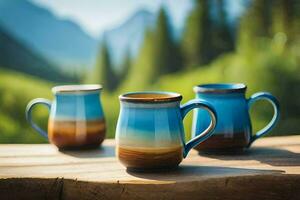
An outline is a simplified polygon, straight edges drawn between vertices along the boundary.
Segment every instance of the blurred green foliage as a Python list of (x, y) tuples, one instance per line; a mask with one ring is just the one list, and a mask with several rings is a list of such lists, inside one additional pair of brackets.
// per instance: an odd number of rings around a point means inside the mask
[(137, 83), (142, 88), (152, 84), (156, 82), (160, 76), (167, 74), (176, 72), (181, 69), (183, 64), (178, 44), (173, 39), (168, 17), (164, 8), (160, 9), (154, 30), (148, 30), (146, 33), (145, 38), (137, 58), (132, 64), (125, 82), (124, 84), (126, 88), (130, 88), (135, 89)]
[[(212, 5), (212, 1), (202, 0), (197, 0), (194, 7), (186, 21), (186, 28), (181, 41), (181, 52), (184, 58), (183, 67), (174, 73), (160, 74), (159, 71), (163, 71), (162, 67), (168, 68), (166, 64), (157, 69), (156, 60), (160, 59), (155, 52), (153, 42), (162, 39), (157, 34), (154, 40), (151, 36), (155, 33), (149, 31), (146, 35), (140, 53), (130, 71), (126, 83), (120, 86), (116, 93), (121, 93), (136, 90), (161, 90), (174, 91), (183, 94), (185, 102), (194, 97), (192, 90), (193, 86), (203, 83), (228, 82), (242, 82), (248, 85), (247, 96), (260, 91), (267, 91), (272, 93), (279, 99), (281, 106), (281, 118), (279, 124), (269, 135), (299, 134), (300, 112), (300, 41), (299, 18), (300, 2), (292, 0), (254, 0), (250, 2), (248, 9), (241, 18), (234, 34), (230, 34), (228, 26), (223, 19), (227, 17), (224, 8), (224, 1), (220, 0), (215, 5), (217, 12), (217, 17), (213, 18), (208, 11)], [(273, 111), (271, 105), (263, 101), (254, 105), (250, 112), (252, 119), (254, 132), (264, 127), (272, 117)], [(186, 131), (190, 134), (191, 122), (191, 115), (186, 119), (185, 126)], [(161, 26), (159, 17), (156, 26)], [(233, 41), (232, 35), (235, 35), (235, 41)], [(113, 118), (116, 123), (117, 115)], [(116, 127), (111, 127), (112, 132)]]
[[(25, 116), (25, 109), (27, 104), (31, 99), (39, 97), (50, 98), (51, 96), (51, 89), (52, 84), (37, 78), (19, 73), (1, 69), (0, 72), (0, 141), (2, 143), (37, 143), (46, 142), (46, 140), (33, 131), (26, 121)], [(47, 108), (41, 107), (36, 108), (33, 114), (34, 116), (34, 120), (45, 129), (47, 128), (47, 119), (48, 113)]]
[[(265, 46), (252, 53), (242, 51), (234, 53), (230, 53), (219, 58), (208, 66), (187, 72), (184, 76), (180, 73), (166, 77), (163, 77), (156, 87), (166, 90), (176, 91), (184, 95), (184, 102), (194, 97), (192, 87), (201, 83), (230, 82), (241, 82), (246, 83), (248, 87), (247, 92), (247, 98), (255, 92), (264, 91), (269, 91), (279, 99), (281, 107), (281, 116), (279, 124), (276, 127), (269, 135), (276, 135), (299, 134), (300, 130), (299, 124), (300, 120), (300, 105), (299, 101), (300, 97), (300, 65), (298, 64), (296, 56), (292, 52), (291, 48), (285, 47), (278, 53), (278, 44), (275, 36), (274, 40), (262, 41), (263, 44), (255, 43), (259, 46)], [(258, 102), (251, 110), (251, 117), (254, 131), (264, 127), (272, 117), (273, 111), (272, 106), (266, 102)], [(186, 123), (185, 129), (190, 133), (191, 123), (191, 119), (189, 118)], [(296, 48), (300, 51), (299, 47)]]
[[(29, 102), (31, 100), (35, 98), (45, 98), (53, 100), (53, 96), (51, 90), (55, 83), (45, 81), (29, 75), (8, 70), (0, 69), (0, 143), (47, 143), (48, 141), (31, 128), (25, 117), (25, 112), (26, 106)], [(105, 93), (101, 98), (103, 103), (106, 120), (109, 130), (106, 136), (110, 138), (114, 137), (114, 130), (112, 130), (115, 124), (119, 109), (117, 97), (109, 93)], [(42, 105), (34, 107), (33, 112), (33, 120), (46, 131), (49, 113), (48, 109)]]
[[(102, 99), (108, 129), (106, 137), (114, 137), (115, 129), (119, 112), (119, 104), (118, 95), (125, 92), (143, 90), (159, 90), (179, 92), (184, 96), (183, 103), (194, 98), (193, 87), (198, 84), (221, 82), (242, 82), (248, 84), (247, 97), (258, 91), (269, 91), (279, 99), (281, 107), (281, 117), (278, 125), (269, 135), (300, 134), (300, 13), (300, 2), (296, 0), (255, 0), (251, 1), (246, 11), (240, 20), (235, 32), (231, 34), (228, 26), (225, 22), (226, 14), (224, 10), (224, 4), (223, 0), (216, 0), (217, 4), (212, 5), (209, 0), (198, 0), (186, 22), (186, 27), (182, 37), (178, 42), (173, 39), (167, 15), (163, 9), (160, 10), (155, 27), (147, 31), (144, 40), (137, 58), (132, 59), (128, 53), (124, 58), (123, 71), (117, 74), (111, 65), (109, 53), (105, 43), (101, 45), (97, 66), (93, 72), (95, 76), (94, 83), (104, 84)], [(53, 98), (50, 89), (54, 84), (27, 75), (5, 70), (0, 70), (0, 143), (32, 143), (47, 142), (41, 136), (34, 132), (25, 119), (25, 107), (30, 100), (37, 97)], [(265, 126), (272, 117), (273, 111), (269, 103), (262, 101), (256, 103), (250, 110), (254, 132)], [(33, 118), (46, 129), (48, 111), (44, 108), (37, 108)], [(191, 131), (192, 114), (189, 114), (185, 120), (185, 128), (188, 138)], [(215, 5), (218, 14), (216, 18), (212, 18), (205, 8), (209, 9)]]
[(101, 43), (100, 52), (99, 50), (100, 54), (97, 60), (96, 66), (94, 71), (88, 76), (86, 82), (90, 83), (89, 82), (101, 84), (109, 91), (114, 91), (118, 84), (118, 80), (119, 80), (117, 75), (114, 71), (112, 66), (111, 57), (106, 43), (105, 40)]
[[(186, 21), (181, 43), (181, 48), (184, 60), (185, 67), (191, 68), (196, 68), (202, 65), (208, 64), (210, 62), (219, 55), (225, 52), (230, 51), (234, 49), (234, 43), (233, 32), (234, 31), (230, 32), (230, 27), (227, 20), (227, 15), (225, 11), (225, 0), (210, 1), (212, 0), (196, 0), (194, 8), (191, 12)], [(212, 10), (216, 10), (216, 17), (211, 14)]]

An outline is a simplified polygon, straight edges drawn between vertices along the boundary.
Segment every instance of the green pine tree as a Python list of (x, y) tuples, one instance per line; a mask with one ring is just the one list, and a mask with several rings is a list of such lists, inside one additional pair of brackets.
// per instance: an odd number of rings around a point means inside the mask
[(164, 8), (161, 8), (159, 12), (158, 18), (156, 24), (154, 35), (154, 52), (155, 66), (157, 74), (158, 75), (166, 74), (178, 71), (181, 67), (182, 66), (180, 53), (178, 48), (172, 37), (172, 32), (170, 26), (168, 17), (166, 12)]
[(155, 78), (155, 74), (158, 74), (155, 72), (154, 51), (154, 46), (153, 41), (154, 39), (153, 32), (149, 30), (147, 30), (145, 34), (143, 43), (142, 44), (138, 55), (132, 66), (129, 71), (129, 73), (126, 79), (125, 87), (128, 89), (146, 89), (149, 84), (154, 82)]
[(238, 42), (241, 47), (246, 48), (250, 48), (253, 44), (253, 39), (257, 37), (270, 37), (271, 35), (272, 13), (271, 7), (272, 1), (268, 0), (253, 0), (250, 5), (249, 9), (247, 11), (243, 16), (240, 21), (239, 31), (238, 36), (239, 37)]
[(120, 76), (119, 80), (121, 81), (124, 81), (129, 73), (132, 63), (130, 52), (130, 51), (128, 48), (127, 51), (126, 50), (125, 55), (122, 62), (120, 75), (119, 78)]
[(109, 50), (105, 40), (103, 40), (101, 44), (100, 50), (95, 69), (93, 72), (92, 77), (93, 77), (92, 80), (94, 83), (98, 83), (102, 85), (106, 90), (111, 91), (115, 90), (118, 85), (118, 80), (116, 75), (113, 69), (112, 70), (112, 65)]
[(146, 31), (143, 43), (141, 47), (138, 55), (131, 69), (130, 68), (130, 73), (127, 79), (127, 88), (142, 88), (140, 89), (148, 88), (148, 86), (152, 84), (159, 79), (159, 76), (175, 72), (181, 69), (182, 64), (179, 49), (174, 41), (172, 37), (172, 32), (170, 28), (166, 11), (162, 8), (159, 13), (154, 29)]
[(224, 0), (217, 0), (216, 4), (217, 18), (216, 23), (213, 24), (212, 33), (212, 38), (211, 40), (213, 48), (214, 54), (213, 58), (223, 53), (228, 51), (232, 51), (234, 48), (234, 39), (231, 33), (230, 32), (230, 28), (227, 22), (226, 17), (225, 5)]
[(297, 0), (275, 0), (273, 1), (272, 2), (272, 28), (273, 34), (275, 34), (279, 32), (285, 33), (289, 42), (293, 42), (295, 40), (300, 37), (300, 2)]
[(182, 41), (182, 46), (181, 44), (185, 65), (189, 67), (195, 67), (199, 65), (205, 64), (209, 62), (213, 56), (213, 50), (211, 44), (211, 19), (209, 11), (210, 9), (210, 0), (196, 0), (194, 8), (191, 12), (186, 21)]

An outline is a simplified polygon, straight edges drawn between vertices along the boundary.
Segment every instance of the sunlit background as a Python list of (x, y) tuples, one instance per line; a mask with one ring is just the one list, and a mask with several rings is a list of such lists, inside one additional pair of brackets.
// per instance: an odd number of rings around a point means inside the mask
[[(300, 1), (295, 0), (152, 0), (107, 1), (103, 0), (0, 0), (0, 143), (40, 143), (47, 142), (31, 128), (25, 119), (25, 107), (30, 100), (37, 97), (53, 99), (51, 92), (51, 86), (63, 84), (98, 83), (104, 86), (102, 101), (108, 126), (107, 137), (113, 137), (119, 110), (118, 95), (124, 92), (142, 90), (161, 90), (178, 92), (184, 96), (184, 102), (194, 97), (192, 87), (198, 84), (220, 82), (242, 82), (248, 85), (247, 97), (257, 91), (268, 91), (277, 96), (281, 104), (281, 118), (279, 123), (268, 136), (300, 134)], [(260, 102), (250, 110), (254, 131), (258, 130), (267, 124), (273, 113), (271, 105), (265, 102)], [(34, 113), (34, 119), (46, 129), (47, 125), (48, 111), (44, 108), (38, 108)], [(185, 121), (185, 128), (188, 138), (190, 134), (192, 114)]]

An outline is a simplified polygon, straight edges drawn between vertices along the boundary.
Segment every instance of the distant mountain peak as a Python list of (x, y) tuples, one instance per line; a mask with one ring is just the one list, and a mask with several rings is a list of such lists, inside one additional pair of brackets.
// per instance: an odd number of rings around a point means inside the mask
[(98, 41), (89, 36), (79, 25), (68, 19), (60, 19), (48, 10), (27, 0), (0, 0), (0, 26), (3, 27), (19, 40), (24, 42), (27, 46), (32, 48), (41, 54), (45, 57), (61, 66), (71, 66), (71, 68), (79, 68), (83, 66), (88, 66), (93, 63), (96, 52)]
[(133, 14), (127, 19), (114, 28), (108, 31), (104, 31), (106, 32), (110, 32), (112, 31), (121, 29), (126, 28), (132, 24), (135, 23), (139, 23), (143, 22), (146, 23), (150, 20), (148, 19), (152, 20), (154, 16), (154, 14), (149, 11), (145, 9), (142, 9), (137, 11)]
[(139, 19), (146, 20), (150, 18), (153, 18), (154, 15), (155, 14), (146, 9), (142, 9), (140, 10), (139, 10), (132, 15), (127, 21), (129, 21)]
[(120, 66), (125, 55), (125, 53), (129, 48), (131, 55), (136, 56), (143, 41), (145, 32), (148, 28), (152, 28), (154, 26), (156, 17), (155, 18), (155, 14), (145, 9), (141, 9), (136, 12), (128, 18), (128, 19), (118, 26), (110, 30), (104, 32), (100, 40), (105, 39), (109, 47), (110, 51), (112, 55), (113, 63), (116, 67)]

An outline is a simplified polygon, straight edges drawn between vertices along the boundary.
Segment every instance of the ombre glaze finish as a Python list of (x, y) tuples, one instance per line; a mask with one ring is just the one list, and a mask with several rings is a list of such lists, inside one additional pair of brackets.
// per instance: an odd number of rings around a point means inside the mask
[(151, 104), (144, 103), (136, 104), (128, 102), (122, 102), (116, 135), (118, 148), (117, 149), (117, 154), (120, 160), (125, 166), (134, 168), (138, 166), (143, 168), (147, 168), (156, 165), (159, 167), (163, 167), (166, 165), (176, 166), (181, 162), (183, 155), (183, 146), (182, 142), (184, 137), (182, 120), (178, 102)]
[(57, 93), (51, 107), (51, 109), (48, 126), (48, 135), (50, 142), (60, 147), (99, 146), (104, 139), (105, 135), (105, 124), (103, 112), (102, 107), (99, 100), (100, 98), (100, 93), (97, 91), (90, 91), (92, 92), (68, 93)]
[[(48, 106), (50, 109), (50, 115), (48, 123), (48, 134), (40, 129), (37, 131), (48, 138), (50, 142), (61, 148), (90, 148), (99, 146), (103, 141), (105, 137), (105, 132), (106, 128), (102, 106), (100, 102), (100, 88), (96, 90), (82, 89), (84, 90), (60, 90), (56, 91), (55, 88), (53, 89), (55, 97), (52, 103), (48, 102)], [(30, 103), (28, 110), (32, 109), (32, 106), (38, 103), (45, 103), (46, 100), (38, 99)], [(35, 128), (35, 124), (32, 126)]]
[[(121, 107), (116, 132), (116, 141), (117, 145), (116, 149), (118, 158), (127, 168), (142, 169), (164, 168), (175, 167), (179, 164), (186, 155), (189, 150), (185, 143), (183, 125), (182, 121), (186, 113), (183, 113), (183, 108), (180, 107), (180, 101), (182, 97), (176, 99), (178, 100), (171, 100), (162, 101), (149, 98), (141, 99), (138, 101), (132, 102), (121, 99)], [(209, 129), (213, 129), (211, 125)]]
[[(195, 149), (202, 151), (216, 151), (237, 150), (241, 150), (247, 147), (249, 147), (254, 140), (271, 130), (277, 121), (279, 116), (279, 104), (275, 97), (268, 93), (255, 93), (250, 99), (246, 99), (245, 94), (246, 90), (246, 86), (242, 84), (209, 84), (197, 86), (193, 89), (196, 93), (196, 99), (204, 100), (210, 102), (216, 110), (218, 117), (218, 122), (213, 134), (209, 139), (205, 141)], [(271, 102), (274, 108), (275, 112), (273, 119), (267, 126), (266, 128), (254, 135), (252, 135), (252, 129), (249, 111), (251, 104), (258, 99), (265, 99)], [(202, 131), (209, 122), (209, 114), (204, 110), (196, 109), (194, 112), (192, 134), (194, 137), (197, 133)]]
[[(248, 107), (246, 99), (244, 93), (220, 94), (207, 94), (197, 93), (196, 98), (200, 99), (204, 99), (212, 104), (213, 104), (219, 118), (217, 125), (212, 136), (207, 141), (196, 147), (197, 150), (208, 149), (206, 150), (220, 149), (224, 150), (230, 148), (243, 148), (247, 146), (250, 142), (251, 130), (251, 125), (247, 107)], [(205, 129), (205, 125), (209, 123), (209, 117), (205, 110), (196, 109), (194, 112), (192, 135), (196, 135), (200, 131)]]

